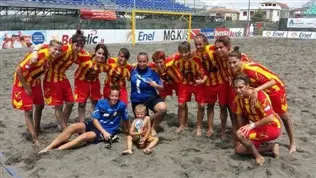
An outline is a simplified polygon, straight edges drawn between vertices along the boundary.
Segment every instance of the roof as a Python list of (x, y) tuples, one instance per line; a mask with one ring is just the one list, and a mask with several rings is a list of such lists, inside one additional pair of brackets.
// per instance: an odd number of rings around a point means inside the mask
[(223, 7), (215, 7), (217, 8), (212, 8), (208, 10), (208, 12), (219, 13), (238, 13), (239, 15), (240, 12), (236, 10), (232, 9), (228, 9)]
[(282, 9), (289, 9), (288, 5), (287, 4), (274, 1), (266, 1), (268, 2), (263, 2), (259, 4), (272, 3), (278, 4)]

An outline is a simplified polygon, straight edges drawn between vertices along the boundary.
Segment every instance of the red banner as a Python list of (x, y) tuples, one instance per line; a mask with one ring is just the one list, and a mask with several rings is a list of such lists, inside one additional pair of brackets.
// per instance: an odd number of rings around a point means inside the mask
[(80, 9), (80, 17), (81, 19), (98, 20), (117, 20), (117, 17), (115, 11), (105, 10), (96, 10), (84, 9)]
[(215, 38), (217, 38), (221, 36), (229, 36), (229, 32), (230, 32), (229, 28), (216, 28), (215, 31)]

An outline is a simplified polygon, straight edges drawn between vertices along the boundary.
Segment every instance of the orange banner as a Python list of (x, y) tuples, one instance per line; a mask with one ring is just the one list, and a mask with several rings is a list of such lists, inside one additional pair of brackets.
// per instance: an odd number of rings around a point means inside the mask
[(107, 10), (98, 10), (84, 9), (80, 9), (80, 17), (81, 19), (98, 20), (117, 20), (117, 17), (115, 11)]

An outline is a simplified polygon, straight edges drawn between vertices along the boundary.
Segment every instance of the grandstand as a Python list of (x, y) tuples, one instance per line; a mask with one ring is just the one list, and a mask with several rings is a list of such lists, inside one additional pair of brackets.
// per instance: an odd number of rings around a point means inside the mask
[(310, 1), (304, 4), (302, 8), (303, 16), (304, 17), (316, 17), (316, 0), (310, 0)]

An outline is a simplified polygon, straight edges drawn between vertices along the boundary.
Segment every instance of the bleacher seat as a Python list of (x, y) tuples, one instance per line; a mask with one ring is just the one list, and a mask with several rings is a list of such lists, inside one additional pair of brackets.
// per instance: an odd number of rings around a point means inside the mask
[(41, 3), (57, 4), (66, 5), (91, 5), (100, 6), (104, 4), (98, 0), (15, 0), (18, 1), (30, 2)]
[[(135, 5), (136, 9), (142, 9), (155, 10), (174, 11), (191, 11), (192, 9), (187, 7), (172, 0), (135, 0)], [(126, 8), (133, 8), (134, 6), (134, 0), (110, 0), (114, 3), (115, 3), (121, 7)]]

